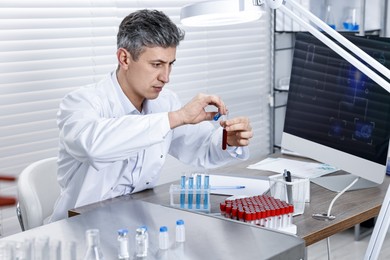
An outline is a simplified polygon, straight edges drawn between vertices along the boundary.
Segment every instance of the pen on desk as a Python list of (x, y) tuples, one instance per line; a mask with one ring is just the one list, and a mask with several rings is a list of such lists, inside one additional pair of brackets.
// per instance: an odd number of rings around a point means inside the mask
[[(286, 184), (287, 192), (287, 196), (288, 202), (289, 204), (293, 204), (292, 192), (292, 188), (291, 184)], [(290, 171), (286, 170), (285, 169), (283, 175), (284, 177), (286, 182), (290, 183), (292, 182), (291, 175)]]
[(245, 187), (246, 186), (238, 185), (236, 186), (210, 186), (210, 189), (213, 190), (228, 189), (244, 189)]

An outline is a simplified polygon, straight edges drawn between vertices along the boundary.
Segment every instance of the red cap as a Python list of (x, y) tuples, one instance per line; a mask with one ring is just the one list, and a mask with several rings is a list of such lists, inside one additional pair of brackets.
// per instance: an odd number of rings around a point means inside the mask
[(221, 212), (225, 212), (226, 208), (226, 204), (223, 202), (221, 202), (220, 205), (220, 210)]

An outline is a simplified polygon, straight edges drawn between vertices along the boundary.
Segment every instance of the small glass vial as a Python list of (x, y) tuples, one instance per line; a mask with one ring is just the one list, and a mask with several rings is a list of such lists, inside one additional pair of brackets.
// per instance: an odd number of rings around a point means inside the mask
[(129, 259), (128, 242), (128, 230), (126, 229), (119, 229), (118, 232), (118, 238), (117, 236), (118, 244), (118, 259), (124, 260), (128, 260)]
[(185, 230), (184, 221), (180, 219), (176, 221), (176, 242), (182, 243), (180, 242), (185, 242)]
[(159, 241), (159, 249), (164, 250), (168, 249), (169, 247), (169, 239), (168, 228), (166, 226), (162, 226), (161, 228), (160, 226)]
[(87, 250), (86, 253), (84, 257), (84, 260), (102, 260), (104, 259), (103, 254), (100, 247), (100, 239), (99, 230), (97, 229), (90, 229), (86, 231)]
[(136, 257), (145, 257), (147, 256), (148, 248), (148, 235), (147, 228), (146, 226), (142, 226), (136, 229), (136, 235), (135, 239), (136, 245)]

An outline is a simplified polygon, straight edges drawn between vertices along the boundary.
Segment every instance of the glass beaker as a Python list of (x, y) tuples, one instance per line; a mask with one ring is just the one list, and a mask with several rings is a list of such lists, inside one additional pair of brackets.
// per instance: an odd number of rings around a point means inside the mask
[(345, 30), (351, 31), (355, 31), (359, 30), (358, 17), (358, 12), (357, 8), (353, 7), (350, 7), (346, 9), (346, 17), (343, 22), (343, 26)]

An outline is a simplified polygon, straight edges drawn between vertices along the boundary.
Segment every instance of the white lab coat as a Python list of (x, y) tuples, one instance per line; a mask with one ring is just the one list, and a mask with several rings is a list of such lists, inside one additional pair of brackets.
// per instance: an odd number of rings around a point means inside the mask
[(225, 151), (221, 150), (222, 128), (216, 128), (209, 122), (203, 122), (199, 124), (182, 126), (171, 130), (169, 125), (168, 112), (178, 110), (181, 106), (178, 97), (171, 91), (164, 88), (157, 99), (145, 101), (144, 108), (146, 115), (126, 115), (115, 88), (117, 83), (110, 75), (106, 77), (99, 83), (82, 88), (67, 95), (60, 105), (57, 121), (60, 132), (58, 180), (61, 187), (61, 193), (49, 222), (65, 218), (69, 209), (111, 198), (119, 195), (113, 193), (117, 184), (122, 180), (123, 174), (128, 174), (132, 166), (128, 164), (130, 158), (139, 152), (143, 150), (143, 160), (140, 173), (130, 192), (134, 193), (146, 189), (153, 188), (157, 183), (161, 169), (168, 153), (185, 163), (199, 167), (212, 168), (225, 164), (237, 158), (245, 159), (249, 157), (248, 148), (242, 149), (240, 153), (235, 153), (232, 147)]

